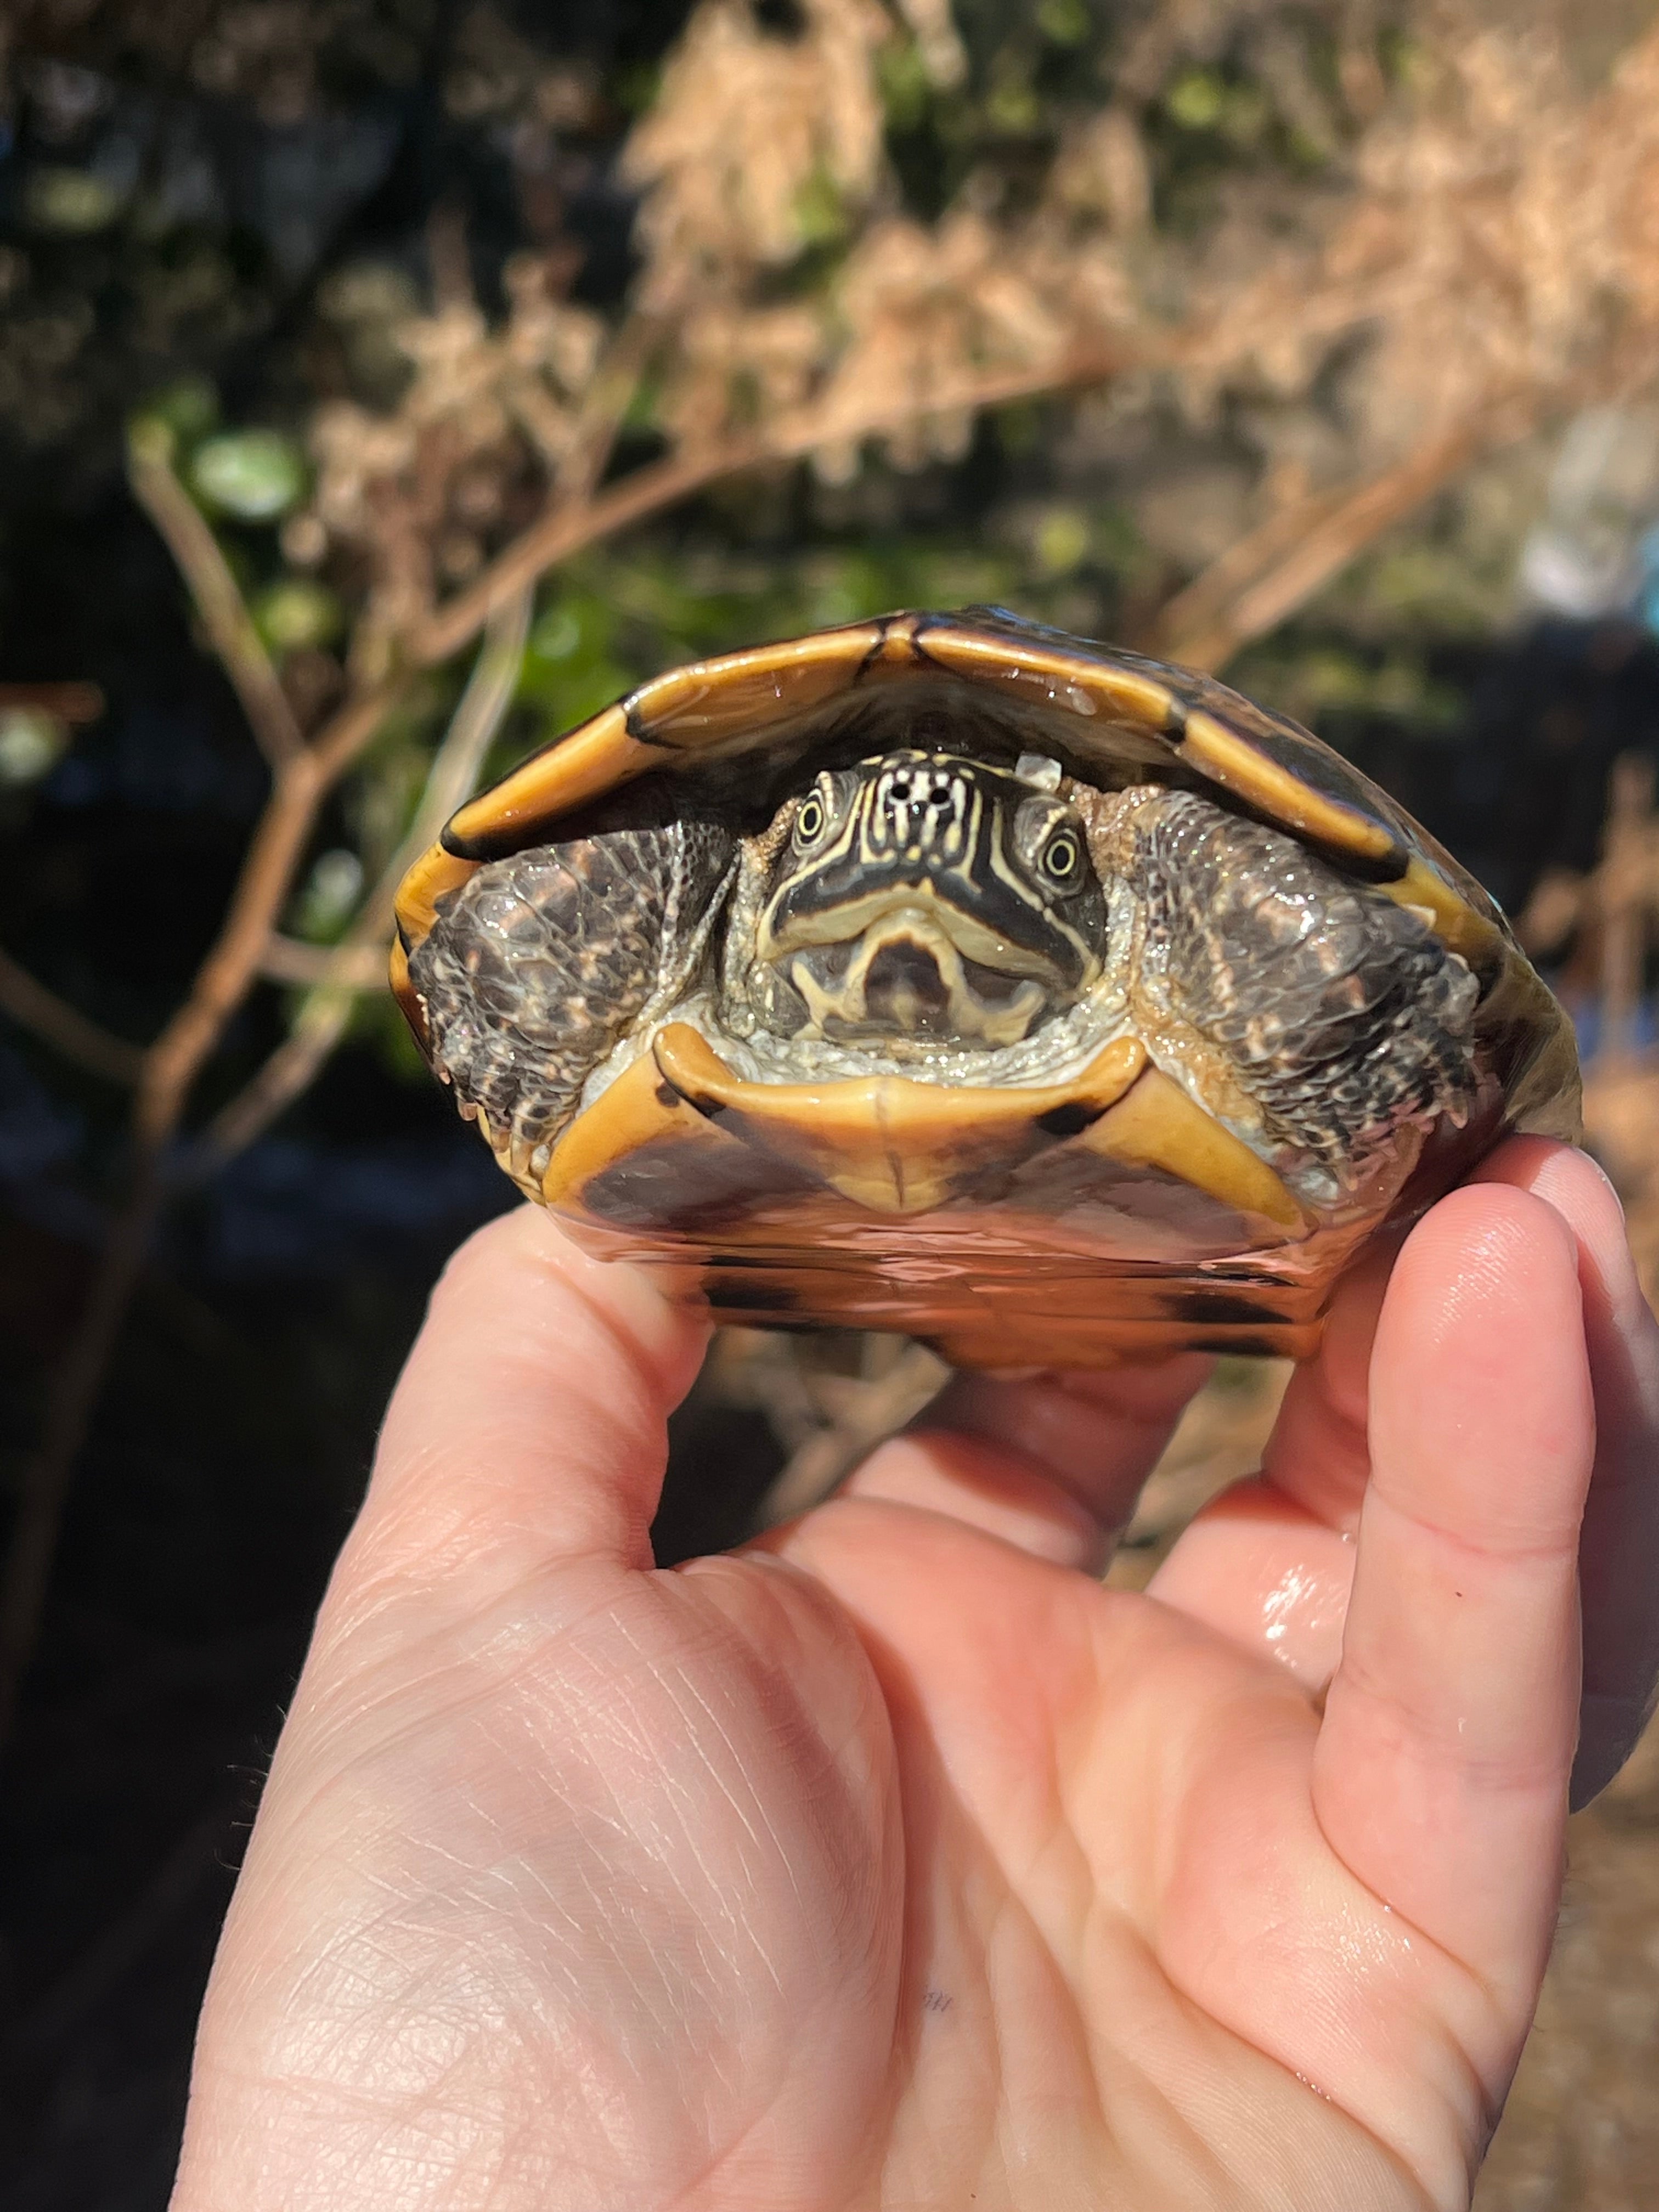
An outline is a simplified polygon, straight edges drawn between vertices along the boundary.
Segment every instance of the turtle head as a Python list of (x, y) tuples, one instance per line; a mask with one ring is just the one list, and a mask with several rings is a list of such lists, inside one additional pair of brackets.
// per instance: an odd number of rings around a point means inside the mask
[(787, 803), (772, 826), (776, 854), (757, 922), (751, 996), (765, 1025), (777, 1034), (999, 1048), (1021, 1041), (1045, 1019), (1073, 1003), (1099, 974), (1107, 913), (1081, 816), (1050, 787), (1060, 780), (1053, 763), (1020, 763), (1021, 773), (950, 751), (905, 748), (819, 774), (809, 789)]

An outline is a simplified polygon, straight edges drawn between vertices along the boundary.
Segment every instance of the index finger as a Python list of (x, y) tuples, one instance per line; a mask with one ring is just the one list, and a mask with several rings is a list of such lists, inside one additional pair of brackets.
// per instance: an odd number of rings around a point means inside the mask
[(1596, 1402), (1596, 1453), (1579, 1550), (1583, 1618), (1583, 1689), (1571, 1792), (1574, 1808), (1587, 1803), (1617, 1773), (1652, 1715), (1659, 1673), (1659, 1325), (1647, 1305), (1626, 1241), (1623, 1212), (1613, 1188), (1599, 1167), (1582, 1152), (1539, 1138), (1520, 1137), (1507, 1141), (1477, 1172), (1476, 1180), (1505, 1182), (1543, 1199), (1560, 1214), (1577, 1240), (1588, 1352)]
[(1559, 1213), (1532, 1194), (1496, 1183), (1466, 1187), (1443, 1199), (1407, 1240), (1387, 1290), (1370, 1366), (1371, 1477), (1361, 1510), (1353, 1589), (1316, 1753), (1313, 1793), (1320, 1823), (1337, 1854), (1377, 1896), (1470, 1968), (1498, 1998), (1502, 2033), (1528, 2015), (1553, 1925), (1579, 1688), (1577, 1538), (1596, 1436), (1574, 1242)]

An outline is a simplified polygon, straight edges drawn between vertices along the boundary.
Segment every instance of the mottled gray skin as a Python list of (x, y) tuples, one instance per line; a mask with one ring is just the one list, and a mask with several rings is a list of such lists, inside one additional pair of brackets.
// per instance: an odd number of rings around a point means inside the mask
[(483, 1114), (496, 1144), (509, 1140), (516, 1164), (529, 1165), (575, 1112), (586, 1080), (637, 1023), (666, 1007), (690, 985), (730, 870), (735, 839), (713, 824), (677, 823), (660, 828), (620, 829), (562, 845), (535, 848), (480, 868), (453, 898), (410, 962), (411, 979), (426, 1010), (434, 1066), (467, 1108)]
[[(1347, 1188), (1402, 1121), (1464, 1118), (1477, 1086), (1472, 1042), (1477, 979), (1419, 914), (1349, 877), (1291, 837), (1186, 791), (1142, 787), (1092, 799), (1095, 884), (1030, 890), (1049, 904), (1009, 954), (1008, 982), (1031, 994), (1034, 973), (1048, 994), (1034, 1021), (1038, 1035), (1066, 994), (1153, 1009), (1211, 1053), (1249, 1108), (1247, 1139), (1291, 1166), (1298, 1157)], [(763, 832), (746, 841), (711, 823), (618, 828), (483, 866), (447, 902), (410, 963), (440, 1072), (511, 1152), (515, 1170), (537, 1175), (591, 1078), (631, 1037), (644, 1038), (696, 993), (732, 1039), (766, 1028), (806, 1040), (830, 1036), (794, 987), (809, 977), (797, 939), (780, 924), (801, 903), (795, 889), (814, 842), (791, 836), (807, 793), (790, 799)], [(969, 1034), (940, 1038), (940, 1011), (969, 998), (915, 988), (860, 997), (862, 1065), (886, 1052), (895, 1072), (961, 1084), (1007, 1080), (977, 992)], [(985, 983), (987, 891), (1005, 901), (1032, 871), (1005, 840), (992, 885), (984, 873), (952, 893), (948, 868), (918, 884), (917, 962), (936, 917), (975, 957), (968, 981)], [(810, 955), (826, 990), (880, 931), (884, 961), (895, 926), (890, 900), (872, 922), (872, 887), (890, 881), (890, 854), (875, 854), (866, 877), (850, 831), (838, 847), (839, 893), (858, 914), (840, 954), (823, 926), (834, 904), (818, 898)], [(824, 812), (823, 840), (854, 812), (847, 793)], [(896, 1029), (916, 1006), (930, 1054)], [(1033, 831), (1017, 798), (1006, 811), (1034, 852)], [(1055, 949), (1047, 966), (1032, 950), (1047, 929)], [(923, 755), (861, 763), (858, 775)], [(939, 957), (949, 972), (952, 945), (939, 937)], [(1178, 1072), (1205, 1095), (1190, 1062)]]
[(1423, 915), (1346, 878), (1281, 831), (1232, 816), (1193, 793), (1166, 792), (1134, 813), (1135, 874), (1145, 900), (1150, 965), (1163, 944), (1163, 981), (1171, 1006), (1227, 1057), (1240, 1085), (1291, 1142), (1332, 1167), (1361, 1160), (1407, 1118), (1446, 1111), (1461, 1119), (1472, 1091), (1471, 1034), (1480, 987), (1466, 963), (1441, 942)]

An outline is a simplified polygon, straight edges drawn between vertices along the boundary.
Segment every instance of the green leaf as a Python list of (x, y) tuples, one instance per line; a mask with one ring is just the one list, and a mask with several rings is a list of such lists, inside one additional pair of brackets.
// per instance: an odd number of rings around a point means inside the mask
[(293, 442), (274, 429), (252, 429), (211, 437), (198, 448), (190, 463), (189, 481), (198, 498), (210, 508), (240, 521), (259, 522), (275, 520), (296, 503), (307, 488), (303, 459)]
[(1041, 569), (1051, 577), (1070, 574), (1081, 566), (1090, 550), (1091, 532), (1088, 519), (1075, 508), (1057, 506), (1048, 509), (1041, 519), (1035, 537), (1034, 548)]
[(219, 418), (219, 400), (216, 388), (207, 378), (192, 376), (176, 380), (147, 397), (138, 412), (138, 419), (162, 423), (181, 447), (191, 447), (216, 429)]
[(1222, 119), (1227, 102), (1227, 89), (1220, 77), (1212, 71), (1194, 69), (1182, 73), (1165, 94), (1164, 107), (1173, 121), (1188, 130), (1207, 130), (1215, 128)]
[(1036, 22), (1043, 36), (1052, 44), (1066, 47), (1074, 47), (1088, 38), (1093, 27), (1085, 0), (1041, 0), (1036, 10)]
[(68, 235), (86, 235), (106, 228), (115, 220), (125, 203), (125, 194), (105, 179), (89, 173), (66, 167), (51, 167), (36, 169), (27, 180), (25, 197), (27, 216), (37, 229)]
[(345, 848), (333, 848), (319, 854), (295, 901), (289, 926), (295, 935), (307, 941), (326, 943), (335, 941), (354, 915), (363, 886), (364, 871), (359, 854)]
[(340, 634), (344, 622), (343, 611), (336, 595), (321, 584), (307, 578), (290, 577), (281, 580), (261, 593), (250, 610), (257, 629), (269, 648), (278, 655), (326, 645)]

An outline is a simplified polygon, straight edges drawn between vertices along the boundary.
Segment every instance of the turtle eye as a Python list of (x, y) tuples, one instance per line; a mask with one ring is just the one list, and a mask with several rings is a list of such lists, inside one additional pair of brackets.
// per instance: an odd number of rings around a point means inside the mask
[(811, 848), (823, 836), (828, 823), (828, 811), (822, 796), (815, 791), (805, 797), (798, 807), (793, 830), (793, 841), (798, 849), (805, 851)]
[(1039, 854), (1038, 867), (1045, 880), (1059, 888), (1068, 889), (1073, 887), (1083, 875), (1084, 856), (1080, 841), (1073, 830), (1063, 827), (1049, 838)]

